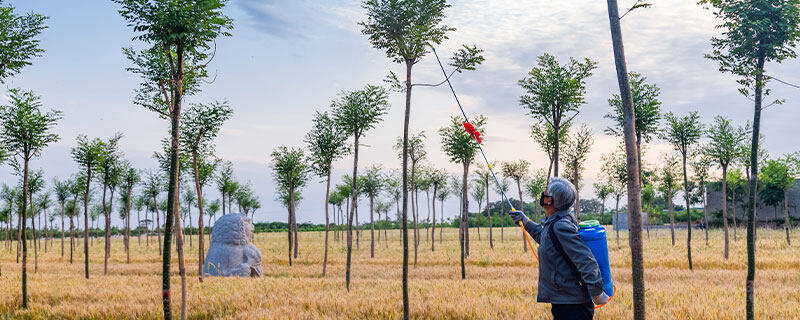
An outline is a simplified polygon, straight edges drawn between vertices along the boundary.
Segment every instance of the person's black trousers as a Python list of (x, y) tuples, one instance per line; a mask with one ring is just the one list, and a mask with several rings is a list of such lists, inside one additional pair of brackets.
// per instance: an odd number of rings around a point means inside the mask
[(552, 304), (552, 309), (551, 309), (554, 320), (589, 320), (593, 319), (594, 309), (594, 304), (590, 301), (583, 304)]

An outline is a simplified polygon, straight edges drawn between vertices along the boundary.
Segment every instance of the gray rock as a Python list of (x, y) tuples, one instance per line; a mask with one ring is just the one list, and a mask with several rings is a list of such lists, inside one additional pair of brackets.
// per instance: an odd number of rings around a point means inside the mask
[(254, 227), (249, 218), (245, 215), (237, 213), (231, 213), (223, 216), (214, 223), (212, 234), (212, 239), (205, 260), (203, 270), (204, 276), (219, 276), (258, 277), (262, 275), (261, 254), (259, 250), (253, 243), (253, 235)]

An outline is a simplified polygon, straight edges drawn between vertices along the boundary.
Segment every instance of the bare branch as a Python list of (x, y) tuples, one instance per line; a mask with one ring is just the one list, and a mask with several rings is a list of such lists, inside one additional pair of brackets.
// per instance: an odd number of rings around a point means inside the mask
[(459, 71), (459, 69), (454, 69), (445, 79), (439, 83), (435, 84), (431, 84), (423, 83), (412, 84), (412, 86), (422, 86), (433, 87), (437, 87), (447, 82), (454, 74), (455, 73)]

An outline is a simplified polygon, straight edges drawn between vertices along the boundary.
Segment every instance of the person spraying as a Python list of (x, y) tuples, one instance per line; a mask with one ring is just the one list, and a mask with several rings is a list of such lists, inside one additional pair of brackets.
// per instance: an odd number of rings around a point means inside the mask
[(592, 319), (594, 314), (594, 305), (602, 305), (608, 302), (609, 297), (604, 291), (604, 283), (599, 266), (590, 249), (580, 237), (577, 220), (569, 211), (573, 205), (576, 197), (576, 189), (570, 182), (562, 178), (555, 177), (550, 179), (547, 187), (540, 199), (540, 205), (545, 209), (546, 217), (543, 225), (532, 221), (521, 211), (513, 211), (509, 213), (516, 224), (521, 223), (528, 234), (538, 243), (539, 271), (537, 302), (552, 304), (551, 312), (555, 320), (568, 319)]

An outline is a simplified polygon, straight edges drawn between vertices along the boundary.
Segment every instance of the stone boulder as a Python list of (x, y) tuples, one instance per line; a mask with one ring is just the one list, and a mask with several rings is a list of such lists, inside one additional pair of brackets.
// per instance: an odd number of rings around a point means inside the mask
[(203, 270), (204, 276), (219, 276), (258, 277), (262, 275), (261, 254), (258, 248), (253, 244), (254, 226), (246, 215), (235, 213), (223, 216), (214, 223), (212, 234), (212, 239), (205, 260)]

